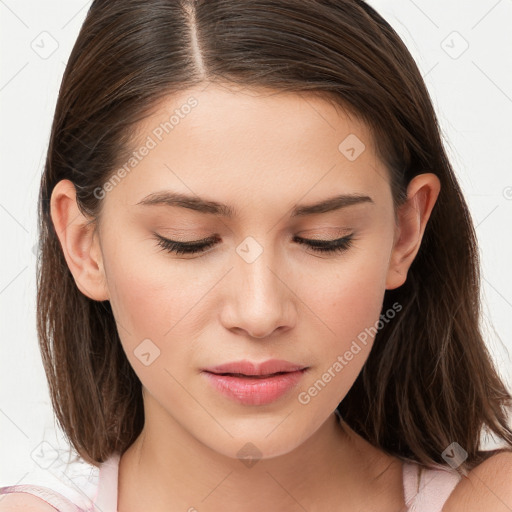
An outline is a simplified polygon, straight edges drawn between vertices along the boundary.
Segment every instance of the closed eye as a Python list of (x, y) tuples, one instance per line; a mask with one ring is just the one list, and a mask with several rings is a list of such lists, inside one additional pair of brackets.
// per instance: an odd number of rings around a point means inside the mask
[(344, 237), (333, 240), (319, 240), (303, 239), (299, 237), (294, 237), (294, 241), (309, 246), (312, 250), (323, 253), (331, 253), (342, 252), (348, 249), (352, 245), (353, 239), (353, 234)]
[[(154, 233), (158, 242), (158, 245), (167, 251), (178, 255), (187, 254), (195, 254), (204, 252), (217, 243), (220, 239), (216, 236), (196, 241), (188, 242), (179, 242), (166, 238)], [(354, 239), (353, 233), (344, 237), (333, 240), (328, 240), (304, 239), (296, 236), (292, 239), (297, 243), (308, 246), (313, 251), (324, 254), (330, 254), (339, 253), (345, 251), (351, 246)]]

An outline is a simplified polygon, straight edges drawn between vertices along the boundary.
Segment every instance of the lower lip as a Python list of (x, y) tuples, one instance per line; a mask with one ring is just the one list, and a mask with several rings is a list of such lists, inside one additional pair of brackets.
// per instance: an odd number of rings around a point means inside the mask
[(226, 396), (235, 400), (245, 405), (261, 405), (268, 404), (276, 400), (282, 396), (297, 385), (306, 369), (285, 373), (266, 378), (261, 378), (241, 377), (226, 375), (219, 375), (205, 371), (203, 373), (214, 387)]

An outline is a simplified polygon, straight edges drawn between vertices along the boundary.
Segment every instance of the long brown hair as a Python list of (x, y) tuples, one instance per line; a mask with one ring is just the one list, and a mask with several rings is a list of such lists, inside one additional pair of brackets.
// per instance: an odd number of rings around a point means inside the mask
[(482, 428), (498, 436), (510, 449), (512, 440), (507, 414), (512, 399), (491, 361), (480, 329), (480, 281), (477, 242), (470, 213), (442, 144), (438, 122), (427, 90), (412, 56), (391, 26), (363, 0), (95, 0), (90, 7), (66, 67), (58, 98), (39, 197), (40, 257), (38, 269), (37, 332), (57, 421), (80, 456), (97, 466), (115, 452), (124, 452), (138, 436), (145, 422), (141, 384), (124, 354), (109, 301), (93, 301), (79, 291), (68, 268), (50, 216), (50, 199), (54, 186), (64, 178), (74, 182), (80, 211), (99, 220), (102, 200), (93, 191), (106, 182), (130, 151), (135, 127), (163, 97), (202, 83), (220, 83), (319, 95), (363, 120), (371, 130), (379, 156), (388, 168), (395, 209), (405, 200), (408, 182), (419, 173), (432, 172), (440, 178), (441, 191), (425, 231), (421, 247), (401, 288), (386, 290), (383, 311), (396, 302), (404, 309), (378, 331), (366, 365), (337, 408), (348, 425), (372, 444), (393, 455), (428, 465), (443, 463), (442, 452), (455, 441), (469, 454), (463, 466), (469, 469), (482, 461), (485, 454), (479, 450)]

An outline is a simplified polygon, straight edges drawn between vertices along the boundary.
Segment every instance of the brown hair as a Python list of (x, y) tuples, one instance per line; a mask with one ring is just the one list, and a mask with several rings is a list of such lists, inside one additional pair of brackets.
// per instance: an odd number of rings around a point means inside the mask
[(483, 427), (512, 446), (512, 432), (506, 418), (512, 399), (493, 365), (481, 333), (479, 293), (480, 283), (477, 242), (470, 214), (442, 144), (438, 122), (422, 77), (409, 51), (394, 30), (375, 10), (360, 0), (193, 0), (95, 0), (90, 8), (66, 66), (58, 98), (39, 197), (40, 246), (37, 311), (39, 341), (53, 406), (60, 425), (81, 457), (97, 466), (115, 452), (124, 452), (138, 436), (145, 422), (141, 384), (124, 354), (109, 301), (93, 301), (80, 292), (68, 267), (50, 216), (50, 199), (54, 186), (64, 178), (74, 182), (80, 211), (99, 220), (102, 202), (93, 191), (106, 182), (129, 152), (135, 126), (167, 95), (207, 82), (316, 94), (354, 114), (370, 127), (379, 156), (388, 168), (395, 209), (405, 200), (408, 182), (419, 173), (432, 172), (440, 178), (441, 191), (425, 231), (421, 246), (402, 287), (385, 292), (383, 312), (397, 301), (404, 309), (380, 329), (366, 364), (338, 409), (346, 423), (369, 442), (390, 454), (429, 465), (443, 463), (442, 451), (455, 441), (469, 453), (463, 467), (468, 469), (483, 461), (479, 438)]

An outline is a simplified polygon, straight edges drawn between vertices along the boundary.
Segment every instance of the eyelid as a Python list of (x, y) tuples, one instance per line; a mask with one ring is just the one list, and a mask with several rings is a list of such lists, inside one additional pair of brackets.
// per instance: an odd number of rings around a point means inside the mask
[[(210, 247), (214, 246), (219, 239), (217, 235), (203, 239), (186, 242), (181, 242), (165, 238), (157, 233), (153, 233), (157, 240), (159, 245), (170, 253), (177, 255), (188, 255), (199, 254), (199, 257), (206, 253)], [(334, 239), (325, 240), (323, 239), (308, 239), (296, 236), (293, 237), (293, 241), (306, 246), (314, 252), (319, 254), (323, 254), (328, 256), (347, 251), (352, 245), (355, 239), (353, 232), (348, 235)]]

